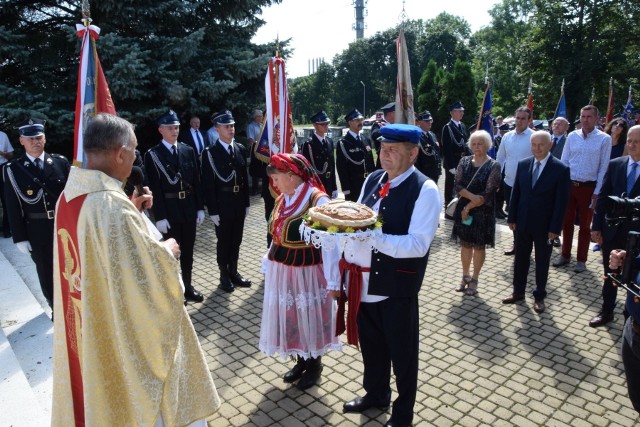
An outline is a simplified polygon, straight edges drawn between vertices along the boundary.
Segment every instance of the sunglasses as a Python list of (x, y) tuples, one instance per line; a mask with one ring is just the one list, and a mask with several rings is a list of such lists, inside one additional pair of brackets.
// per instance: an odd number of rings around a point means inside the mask
[(611, 126), (614, 127), (616, 126), (621, 127), (626, 127), (626, 123), (624, 122), (619, 121), (615, 123)]

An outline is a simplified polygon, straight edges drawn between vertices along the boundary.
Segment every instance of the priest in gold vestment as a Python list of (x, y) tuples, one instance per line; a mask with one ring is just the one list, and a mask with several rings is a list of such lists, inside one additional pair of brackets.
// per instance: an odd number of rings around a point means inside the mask
[(54, 375), (52, 426), (171, 426), (206, 425), (206, 419), (218, 410), (220, 401), (194, 329), (184, 305), (179, 269), (179, 248), (174, 239), (161, 243), (153, 237), (140, 209), (152, 205), (152, 196), (135, 194), (130, 201), (121, 189), (121, 182), (129, 176), (137, 144), (132, 124), (115, 116), (100, 113), (88, 123), (84, 138), (86, 169), (73, 168), (56, 210), (54, 276), (55, 280)]

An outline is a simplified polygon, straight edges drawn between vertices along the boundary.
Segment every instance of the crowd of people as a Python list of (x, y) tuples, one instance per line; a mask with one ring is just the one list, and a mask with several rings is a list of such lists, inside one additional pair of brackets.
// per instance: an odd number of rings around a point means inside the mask
[[(451, 120), (443, 126), (440, 141), (432, 130), (433, 117), (428, 110), (416, 115), (416, 125), (394, 124), (395, 103), (383, 106), (383, 118), (373, 125), (369, 141), (363, 133), (363, 116), (356, 108), (344, 116), (349, 129), (336, 143), (328, 136), (329, 116), (322, 110), (312, 116), (313, 133), (300, 147), (300, 154), (281, 152), (264, 165), (252, 154), (260, 135), (261, 110), (254, 111), (247, 132), (249, 149), (235, 140), (235, 120), (230, 110), (214, 113), (212, 130), (202, 133), (198, 116), (190, 117), (189, 128), (181, 132), (179, 116), (171, 109), (156, 119), (160, 142), (141, 157), (131, 123), (103, 113), (90, 120), (85, 136), (86, 166), (72, 169), (64, 157), (45, 153), (45, 122), (31, 117), (17, 126), (26, 155), (12, 160), (12, 147), (0, 138), (4, 185), (2, 204), (10, 225), (2, 229), (36, 264), (42, 290), (55, 315), (54, 425), (72, 425), (104, 417), (112, 424), (199, 425), (221, 405), (184, 304), (205, 301), (191, 280), (197, 228), (209, 217), (216, 229), (216, 258), (222, 292), (253, 286), (238, 269), (245, 220), (250, 208), (250, 197), (262, 181), (268, 248), (263, 260), (264, 298), (258, 349), (268, 356), (292, 357), (293, 365), (282, 379), (304, 391), (321, 381), (323, 354), (341, 350), (338, 301), (348, 301), (348, 342), (360, 347), (364, 364), (362, 385), (365, 394), (343, 404), (344, 413), (393, 406), (387, 426), (411, 426), (417, 389), (419, 342), (418, 295), (443, 206), (447, 208), (444, 217), (452, 221), (451, 239), (459, 243), (462, 277), (454, 290), (470, 297), (477, 295), (487, 247), (495, 247), (496, 218), (504, 218), (514, 237), (504, 256), (514, 255), (512, 293), (501, 301), (511, 305), (525, 299), (531, 253), (535, 250), (534, 311), (543, 314), (552, 247), (562, 245), (561, 255), (551, 264), (558, 269), (570, 263), (574, 225), (579, 225), (576, 273), (585, 271), (590, 242), (599, 244), (606, 274), (618, 267), (628, 231), (640, 231), (631, 221), (613, 224), (606, 220), (606, 196), (640, 196), (637, 165), (640, 160), (640, 128), (618, 117), (599, 130), (599, 111), (591, 104), (580, 109), (580, 128), (568, 134), (569, 122), (561, 116), (554, 120), (550, 131), (531, 129), (532, 113), (526, 106), (516, 109), (514, 129), (496, 120), (495, 140), (484, 130), (470, 130), (463, 124), (464, 106), (459, 101), (449, 106)], [(381, 228), (368, 241), (350, 240), (342, 250), (315, 247), (304, 240), (299, 227), (309, 209), (337, 198), (362, 203), (384, 218)], [(639, 371), (640, 307), (627, 297), (623, 357), (628, 377)], [(595, 328), (613, 320), (617, 288), (605, 275), (602, 310), (589, 322)], [(143, 168), (144, 184), (129, 188), (125, 185), (134, 164)], [(627, 381), (634, 407), (640, 412), (640, 383)], [(110, 379), (98, 373), (101, 362), (119, 374)], [(445, 174), (444, 204), (437, 185), (441, 171)], [(393, 367), (398, 393), (392, 401), (390, 379)], [(153, 300), (142, 311), (136, 303)], [(122, 388), (128, 393), (109, 393)]]

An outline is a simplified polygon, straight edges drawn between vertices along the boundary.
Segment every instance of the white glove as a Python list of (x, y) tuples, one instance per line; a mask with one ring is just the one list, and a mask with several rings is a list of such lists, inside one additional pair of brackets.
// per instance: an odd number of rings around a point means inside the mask
[(454, 168), (450, 169), (449, 168), (448, 172), (454, 175), (456, 174), (456, 169)]
[(156, 228), (163, 234), (167, 234), (169, 229), (171, 228), (169, 223), (167, 219), (162, 219), (164, 220), (157, 221), (156, 224)]
[(25, 254), (29, 255), (32, 249), (29, 241), (20, 241), (22, 242), (17, 242), (16, 245), (19, 251)]
[(245, 213), (245, 217), (248, 217), (250, 209), (250, 207), (246, 207)]
[(214, 226), (219, 226), (220, 224), (220, 216), (218, 215), (211, 215), (210, 218), (213, 222), (216, 225)]
[(198, 210), (197, 213), (196, 225), (200, 225), (204, 222), (205, 218), (205, 214), (204, 210)]

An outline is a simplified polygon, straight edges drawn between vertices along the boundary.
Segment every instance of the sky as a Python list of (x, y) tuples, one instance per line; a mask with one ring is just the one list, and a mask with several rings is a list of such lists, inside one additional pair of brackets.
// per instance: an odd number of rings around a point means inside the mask
[[(259, 44), (272, 42), (277, 37), (281, 40), (292, 38), (291, 47), (295, 50), (286, 63), (287, 77), (292, 78), (309, 75), (309, 59), (322, 58), (329, 63), (334, 56), (347, 48), (349, 43), (356, 40), (356, 32), (351, 28), (355, 23), (354, 0), (284, 0), (280, 3), (266, 8), (261, 17), (267, 22), (257, 33), (252, 41)], [(365, 38), (400, 24), (404, 5), (404, 10), (409, 19), (432, 19), (442, 12), (447, 12), (462, 17), (470, 24), (472, 32), (490, 24), (491, 19), (487, 11), (499, 0), (435, 0), (365, 0), (366, 5), (364, 34)]]

